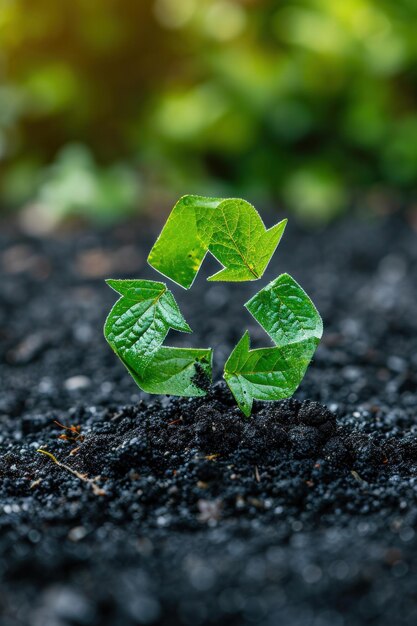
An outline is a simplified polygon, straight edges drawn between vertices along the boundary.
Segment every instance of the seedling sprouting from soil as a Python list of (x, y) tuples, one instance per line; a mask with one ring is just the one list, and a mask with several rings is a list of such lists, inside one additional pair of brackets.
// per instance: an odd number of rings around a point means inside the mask
[[(285, 230), (286, 219), (267, 230), (255, 208), (244, 200), (183, 196), (175, 206), (148, 257), (149, 265), (187, 290), (191, 286), (208, 251), (223, 265), (222, 269), (207, 280), (214, 281), (251, 281), (261, 278)], [(162, 346), (170, 328), (184, 332), (191, 332), (172, 294), (164, 283), (145, 280), (110, 280), (106, 282), (121, 296), (112, 309), (105, 323), (104, 332), (106, 338), (140, 388), (150, 393), (186, 396), (204, 396), (212, 373), (212, 349), (177, 348)], [(323, 332), (322, 320), (312, 301), (290, 275), (282, 274), (256, 294), (245, 306), (274, 342), (274, 347), (250, 350), (250, 338), (247, 330), (229, 357), (224, 368), (224, 378), (244, 414), (250, 416), (254, 399), (263, 400), (278, 400), (291, 396), (299, 385), (314, 354)]]

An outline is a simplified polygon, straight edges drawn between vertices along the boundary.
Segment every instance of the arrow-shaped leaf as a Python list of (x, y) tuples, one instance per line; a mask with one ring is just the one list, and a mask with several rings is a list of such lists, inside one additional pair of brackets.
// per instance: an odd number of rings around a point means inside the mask
[(215, 281), (237, 281), (256, 280), (262, 276), (283, 234), (287, 220), (283, 220), (267, 231), (256, 209), (246, 201), (238, 199), (207, 198), (189, 195), (181, 198), (175, 206), (148, 257), (149, 264), (161, 273), (187, 289), (191, 286), (208, 251), (225, 267), (208, 279)]
[(322, 320), (315, 306), (301, 287), (287, 274), (283, 274), (255, 295), (245, 306), (275, 342), (277, 347), (250, 350), (250, 339), (247, 331), (232, 352), (225, 365), (224, 377), (239, 406), (246, 416), (250, 415), (254, 399), (265, 400), (278, 400), (291, 396), (299, 385), (313, 356), (323, 332)]
[(183, 317), (172, 294), (163, 283), (145, 280), (108, 280), (107, 283), (122, 296), (113, 307), (105, 323), (104, 332), (107, 341), (122, 361), (140, 388), (150, 393), (189, 396), (204, 396), (206, 391), (197, 385), (199, 375), (211, 380), (212, 349), (187, 349), (162, 346), (170, 328), (184, 332), (191, 332), (190, 328)]

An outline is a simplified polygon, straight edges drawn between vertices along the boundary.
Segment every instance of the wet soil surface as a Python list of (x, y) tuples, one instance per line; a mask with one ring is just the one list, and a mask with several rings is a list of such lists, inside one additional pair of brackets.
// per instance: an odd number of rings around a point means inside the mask
[[(215, 383), (205, 399), (162, 398), (141, 393), (102, 338), (102, 323), (116, 296), (102, 281), (107, 277), (158, 278), (144, 263), (153, 240), (151, 226), (126, 225), (107, 232), (75, 232), (43, 240), (31, 238), (6, 227), (1, 232), (0, 345), (0, 622), (2, 626), (130, 626), (141, 624), (303, 626), (410, 626), (417, 623), (417, 235), (404, 218), (392, 217), (373, 221), (345, 220), (320, 232), (307, 233), (290, 226), (263, 280), (242, 285), (208, 284), (204, 278), (216, 268), (208, 259), (191, 292), (173, 289), (185, 317), (195, 331), (193, 335), (171, 334), (169, 344), (216, 348)], [(251, 421), (243, 418), (220, 378), (222, 363), (247, 327), (256, 348), (270, 343), (242, 304), (268, 281), (285, 270), (292, 274), (312, 296), (323, 316), (326, 332), (314, 361), (295, 398), (277, 403), (257, 403)]]

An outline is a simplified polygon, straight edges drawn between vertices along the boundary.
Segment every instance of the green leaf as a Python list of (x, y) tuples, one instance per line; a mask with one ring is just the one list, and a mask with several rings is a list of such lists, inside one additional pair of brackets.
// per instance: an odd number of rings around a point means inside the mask
[(140, 388), (149, 393), (156, 394), (176, 395), (187, 397), (206, 396), (206, 389), (211, 382), (212, 368), (212, 349), (200, 349), (165, 347), (161, 347), (146, 369), (144, 376), (140, 377), (131, 366), (130, 363), (124, 363)]
[(286, 273), (281, 275), (270, 283), (244, 305), (269, 335), (277, 346), (283, 346), (313, 337), (320, 339), (323, 332), (323, 324), (320, 315), (309, 297), (297, 282)]
[(322, 320), (311, 300), (298, 284), (287, 274), (283, 274), (258, 293), (245, 305), (277, 345), (272, 348), (265, 348), (250, 350), (250, 339), (247, 331), (232, 352), (225, 365), (224, 377), (240, 408), (247, 417), (251, 414), (253, 400), (277, 400), (292, 396), (299, 385), (313, 356), (323, 332)]
[(150, 252), (148, 259), (149, 264), (161, 273), (185, 288), (190, 288), (208, 251), (223, 265), (223, 269), (208, 279), (214, 281), (236, 281), (257, 280), (262, 276), (283, 234), (287, 220), (282, 221), (267, 231), (256, 209), (246, 201), (237, 199), (208, 198), (188, 195), (180, 199), (172, 211), (158, 239)]
[(202, 376), (211, 379), (211, 369), (212, 353), (211, 349), (188, 349), (161, 347), (170, 329), (191, 333), (190, 328), (183, 317), (172, 294), (163, 283), (145, 280), (115, 280), (111, 279), (106, 282), (122, 296), (113, 307), (105, 323), (104, 332), (107, 341), (122, 361), (136, 382), (142, 389), (151, 393), (191, 396), (205, 395), (205, 390), (196, 383)]
[(213, 255), (225, 268), (208, 279), (212, 281), (236, 281), (257, 280), (262, 276), (283, 234), (287, 220), (282, 221), (267, 231), (256, 209), (246, 201), (230, 199), (220, 203), (213, 218), (211, 238), (209, 246), (209, 250)]

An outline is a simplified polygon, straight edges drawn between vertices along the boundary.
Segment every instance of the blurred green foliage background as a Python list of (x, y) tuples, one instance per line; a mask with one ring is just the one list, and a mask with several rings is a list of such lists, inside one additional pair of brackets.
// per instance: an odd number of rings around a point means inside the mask
[(307, 219), (326, 220), (352, 205), (382, 209), (414, 200), (417, 175), (417, 0), (58, 0), (0, 0), (0, 206), (5, 209), (28, 207), (53, 224), (71, 213), (105, 221), (172, 201), (182, 193), (192, 193), (242, 196), (252, 201), (277, 203)]

